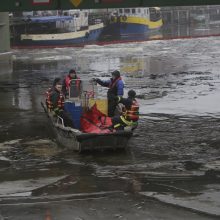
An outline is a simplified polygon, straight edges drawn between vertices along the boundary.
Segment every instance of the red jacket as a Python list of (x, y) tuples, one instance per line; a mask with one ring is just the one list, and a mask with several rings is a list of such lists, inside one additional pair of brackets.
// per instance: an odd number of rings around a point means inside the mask
[(75, 81), (77, 88), (79, 88), (80, 82), (80, 78), (78, 77), (75, 79), (71, 78), (68, 74), (65, 79), (66, 90), (68, 90), (70, 86), (71, 80)]

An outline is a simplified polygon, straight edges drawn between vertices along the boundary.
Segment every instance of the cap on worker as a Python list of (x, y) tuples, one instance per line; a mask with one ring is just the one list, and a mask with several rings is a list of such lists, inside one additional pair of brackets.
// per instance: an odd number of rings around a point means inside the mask
[(73, 73), (71, 74), (76, 74), (76, 71), (74, 69), (70, 69), (69, 72), (69, 74)]
[(60, 78), (55, 78), (53, 82), (53, 84), (54, 88), (57, 84), (62, 84), (62, 82)]
[(128, 93), (128, 97), (135, 98), (136, 96), (136, 92), (133, 90), (129, 90)]
[(117, 70), (116, 70), (112, 72), (112, 75), (116, 77), (120, 77), (120, 72)]

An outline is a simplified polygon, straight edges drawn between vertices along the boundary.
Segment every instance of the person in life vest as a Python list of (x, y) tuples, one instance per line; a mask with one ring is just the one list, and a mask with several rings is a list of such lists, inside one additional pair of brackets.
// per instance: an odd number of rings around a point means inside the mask
[(62, 92), (62, 83), (60, 78), (55, 78), (52, 88), (49, 88), (46, 93), (46, 104), (48, 111), (53, 113), (54, 116), (59, 116), (63, 119), (65, 127), (66, 126), (73, 127), (73, 123), (70, 117), (67, 112), (64, 111), (64, 96)]
[(129, 90), (128, 93), (128, 98), (117, 97), (116, 99), (118, 103), (122, 103), (124, 106), (123, 110), (121, 115), (113, 117), (112, 120), (113, 128), (117, 130), (124, 130), (124, 128), (128, 126), (131, 127), (132, 130), (136, 128), (138, 124), (139, 116), (139, 105), (136, 99), (135, 100), (136, 94), (137, 93), (133, 90)]
[(109, 88), (107, 93), (108, 103), (108, 116), (113, 118), (117, 104), (115, 97), (122, 97), (124, 93), (124, 83), (120, 75), (120, 72), (117, 70), (116, 70), (112, 72), (112, 78), (111, 78), (108, 80), (102, 80), (97, 78), (93, 80), (98, 83), (98, 84), (102, 86), (107, 87)]
[(80, 82), (81, 82), (79, 77), (77, 75), (75, 70), (73, 69), (71, 69), (68, 74), (63, 81), (62, 91), (66, 98), (69, 94), (70, 96), (69, 92), (70, 86), (74, 87), (74, 91), (70, 91), (74, 94), (70, 94), (74, 97), (75, 97), (79, 96), (80, 88)]

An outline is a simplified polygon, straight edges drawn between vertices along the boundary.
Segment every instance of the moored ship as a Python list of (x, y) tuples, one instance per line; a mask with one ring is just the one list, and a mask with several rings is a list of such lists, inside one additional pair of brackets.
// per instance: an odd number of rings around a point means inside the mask
[(156, 7), (152, 7), (148, 8), (122, 8), (116, 9), (110, 13), (109, 18), (108, 24), (106, 26), (103, 31), (102, 37), (105, 39), (109, 39), (113, 38), (118, 39), (124, 39), (133, 40), (144, 39), (144, 37), (148, 36), (153, 32), (160, 30), (163, 24), (161, 14), (160, 8)]
[(41, 47), (80, 46), (87, 44), (95, 43), (99, 38), (104, 26), (104, 24), (101, 19), (94, 18), (89, 16), (89, 12), (85, 10), (83, 11), (78, 10), (74, 10), (74, 12), (70, 14), (47, 16), (30, 16), (13, 18), (11, 25), (11, 41), (12, 47)]

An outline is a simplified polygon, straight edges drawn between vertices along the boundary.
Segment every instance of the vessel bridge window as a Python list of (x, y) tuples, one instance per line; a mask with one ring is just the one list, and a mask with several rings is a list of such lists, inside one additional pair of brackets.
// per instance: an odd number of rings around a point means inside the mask
[(77, 13), (78, 14), (74, 14), (73, 17), (78, 18), (79, 18), (79, 14)]
[(126, 9), (128, 8), (124, 9), (124, 13), (126, 14), (130, 14), (130, 9)]
[(147, 15), (149, 14), (149, 10), (148, 9), (144, 9), (144, 14)]
[(150, 20), (152, 21), (156, 21), (160, 19), (161, 19), (161, 13), (159, 9), (157, 8), (152, 8), (154, 7), (150, 8), (149, 12), (150, 10)]
[(132, 14), (135, 14), (136, 12), (135, 8), (132, 9)]

